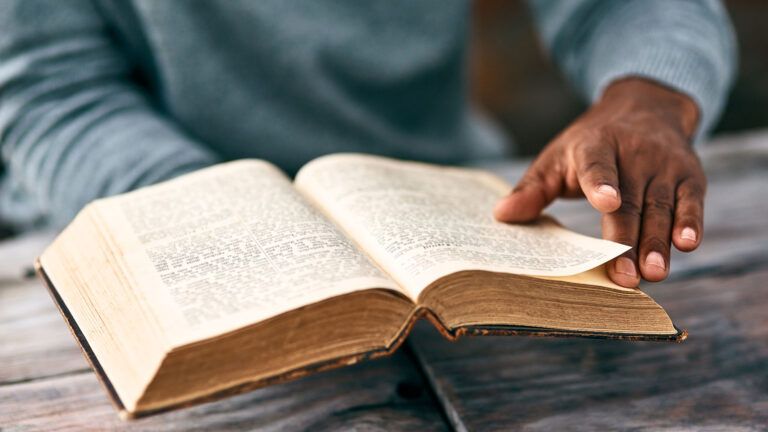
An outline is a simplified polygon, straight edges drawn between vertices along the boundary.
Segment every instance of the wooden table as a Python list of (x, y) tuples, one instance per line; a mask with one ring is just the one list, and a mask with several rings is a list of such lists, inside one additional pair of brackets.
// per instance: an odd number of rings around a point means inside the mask
[[(444, 340), (427, 324), (418, 325), (404, 347), (391, 357), (328, 372), (221, 401), (132, 422), (119, 420), (42, 286), (27, 274), (30, 261), (51, 237), (40, 233), (0, 244), (0, 430), (201, 430), (451, 430), (768, 430), (768, 130), (721, 138), (701, 151), (710, 178), (704, 243), (697, 254), (675, 254), (670, 281), (644, 287), (691, 336), (684, 344), (642, 343), (577, 339), (546, 339), (502, 337), (469, 338), (453, 344)], [(588, 234), (598, 235), (597, 215), (582, 202), (560, 202), (551, 210), (567, 225)], [(491, 167), (513, 181), (521, 174), (523, 163)]]

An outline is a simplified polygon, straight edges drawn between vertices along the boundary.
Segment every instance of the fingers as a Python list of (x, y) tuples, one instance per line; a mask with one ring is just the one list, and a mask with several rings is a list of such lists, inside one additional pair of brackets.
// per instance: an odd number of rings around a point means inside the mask
[(687, 251), (693, 250), (700, 244), (703, 222), (703, 203), (705, 187), (703, 178), (694, 177), (683, 181), (676, 188), (674, 180), (655, 178), (644, 188), (632, 187), (632, 182), (622, 178), (624, 186), (623, 202), (618, 211), (603, 216), (603, 232), (605, 238), (632, 246), (634, 250), (615, 260), (608, 268), (609, 277), (618, 284), (629, 287), (637, 286), (641, 277), (654, 283), (663, 280), (669, 275), (671, 242), (680, 250)]
[(672, 238), (674, 244), (680, 251), (687, 252), (691, 251), (697, 248), (701, 242), (703, 230), (703, 216), (705, 189), (705, 180), (697, 178), (690, 178), (681, 182), (677, 188), (676, 193), (676, 203), (674, 221), (674, 226)]
[(618, 172), (614, 147), (610, 145), (581, 145), (575, 152), (574, 156), (578, 181), (584, 194), (592, 206), (601, 213), (609, 213), (618, 209), (621, 204), (621, 198), (619, 192)]
[(673, 180), (654, 178), (646, 189), (642, 218), (641, 237), (639, 244), (639, 265), (643, 278), (652, 282), (660, 281), (666, 278), (669, 272), (670, 254), (670, 245), (671, 233), (675, 208), (675, 184)]
[(634, 248), (607, 265), (609, 278), (619, 285), (627, 287), (636, 287), (640, 281), (640, 273), (637, 267), (637, 247), (641, 224), (643, 185), (622, 177), (622, 203), (618, 210), (611, 213), (603, 214), (602, 221), (603, 238), (627, 245)]
[(546, 207), (562, 192), (562, 176), (554, 163), (553, 157), (548, 154), (542, 154), (542, 156), (534, 162), (514, 189), (511, 194), (501, 199), (494, 209), (494, 215), (497, 220), (504, 222), (526, 222), (536, 219), (542, 211)]

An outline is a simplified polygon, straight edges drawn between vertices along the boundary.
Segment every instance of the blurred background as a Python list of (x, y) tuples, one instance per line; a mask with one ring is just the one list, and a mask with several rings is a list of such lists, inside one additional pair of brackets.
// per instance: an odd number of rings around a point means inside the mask
[[(567, 85), (563, 78), (546, 57), (540, 46), (525, 4), (521, 1), (495, 0), (474, 0), (471, 71), (474, 100), (491, 114), (515, 140), (520, 155), (535, 155), (540, 148), (583, 110), (586, 106)], [(739, 43), (739, 73), (728, 102), (715, 133), (768, 127), (768, 28), (768, 0), (724, 0), (733, 21)]]
[[(556, 134), (586, 108), (584, 102), (572, 91), (541, 48), (524, 0), (473, 0), (470, 69), (473, 101), (488, 112), (514, 141), (518, 156), (533, 156)], [(730, 132), (768, 128), (768, 28), (768, 0), (723, 0), (732, 18), (739, 42), (739, 70), (728, 103), (714, 133)], [(11, 236), (13, 232), (0, 224), (0, 239)]]

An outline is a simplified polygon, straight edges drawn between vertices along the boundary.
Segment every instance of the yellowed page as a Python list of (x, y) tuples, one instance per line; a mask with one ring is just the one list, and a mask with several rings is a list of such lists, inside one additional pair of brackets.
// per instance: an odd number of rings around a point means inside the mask
[(95, 230), (90, 207), (80, 213), (76, 218), (41, 255), (40, 262), (57, 293), (96, 357), (126, 409), (133, 410), (145, 387), (165, 356), (168, 344), (164, 334), (158, 329), (156, 317), (147, 311), (134, 309), (135, 292), (119, 289), (121, 282), (120, 275), (114, 272), (115, 263), (114, 256), (104, 252), (100, 232)]
[(534, 276), (536, 277), (549, 280), (557, 280), (572, 283), (587, 285), (601, 286), (611, 288), (620, 291), (631, 292), (639, 291), (637, 288), (629, 288), (621, 286), (615, 283), (609, 278), (605, 264), (601, 265), (583, 272), (572, 275), (564, 276)]
[(347, 239), (338, 229), (302, 198), (285, 176), (273, 166), (261, 161), (245, 160), (220, 165), (130, 193), (98, 201), (94, 206), (105, 232), (112, 236), (111, 244), (123, 255), (124, 271), (160, 320), (162, 325), (178, 344), (208, 337), (266, 319), (299, 307), (353, 291), (372, 288), (401, 289)]
[(296, 187), (307, 195), (352, 237), (396, 280), (409, 291), (412, 298), (417, 298), (421, 290), (440, 277), (459, 271), (482, 270), (538, 276), (565, 276), (578, 274), (596, 267), (628, 250), (626, 246), (573, 233), (546, 219), (534, 224), (514, 225), (499, 223), (492, 217), (492, 209), (497, 199), (510, 190), (510, 186), (494, 175), (477, 170), (447, 168), (370, 156), (347, 154), (322, 157), (306, 165), (297, 176)]

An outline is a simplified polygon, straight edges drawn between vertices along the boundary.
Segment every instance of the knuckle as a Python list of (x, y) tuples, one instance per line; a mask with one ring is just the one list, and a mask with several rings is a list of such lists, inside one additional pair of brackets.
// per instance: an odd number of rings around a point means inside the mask
[(535, 166), (534, 166), (529, 169), (519, 181), (513, 191), (518, 191), (524, 189), (540, 185), (540, 184), (544, 183), (545, 179), (543, 172)]
[(607, 179), (612, 181), (617, 175), (617, 171), (615, 166), (607, 163), (603, 160), (590, 159), (579, 165), (578, 171), (580, 176), (589, 176), (596, 179)]
[(627, 200), (622, 201), (620, 208), (615, 212), (623, 216), (639, 218), (642, 213), (642, 209), (640, 205), (636, 201), (627, 199)]
[(650, 184), (645, 197), (645, 211), (655, 214), (670, 215), (675, 211), (674, 189), (671, 185), (675, 183), (671, 180), (667, 179), (659, 179)]
[(533, 185), (533, 181), (526, 177), (525, 177), (518, 181), (518, 182), (513, 189), (513, 192), (518, 192), (522, 190), (526, 189)]
[(701, 219), (703, 217), (704, 209), (702, 201), (694, 200), (696, 201), (684, 201), (679, 203), (675, 209), (675, 214), (679, 217), (689, 217), (697, 219)]
[(643, 238), (641, 242), (641, 249), (646, 253), (651, 251), (655, 251), (661, 253), (665, 256), (668, 254), (669, 248), (669, 243), (658, 236), (654, 235), (650, 235)]
[(539, 170), (535, 169), (526, 173), (523, 178), (519, 181), (513, 189), (513, 193), (525, 190), (531, 191), (537, 194), (542, 201), (548, 201), (555, 197), (549, 197), (548, 179), (547, 174)]
[(694, 200), (698, 201), (703, 200), (706, 190), (706, 179), (702, 178), (702, 179), (693, 180), (689, 180), (684, 183), (680, 188), (680, 199), (689, 200)]
[(578, 145), (577, 149), (583, 149), (594, 143), (601, 141), (603, 139), (602, 128), (598, 127), (597, 128), (591, 127), (579, 127), (577, 128), (571, 128), (567, 130), (563, 137), (572, 143)]
[(674, 206), (671, 201), (664, 199), (655, 198), (651, 198), (646, 201), (646, 211), (656, 212), (659, 213), (671, 215), (674, 210)]

